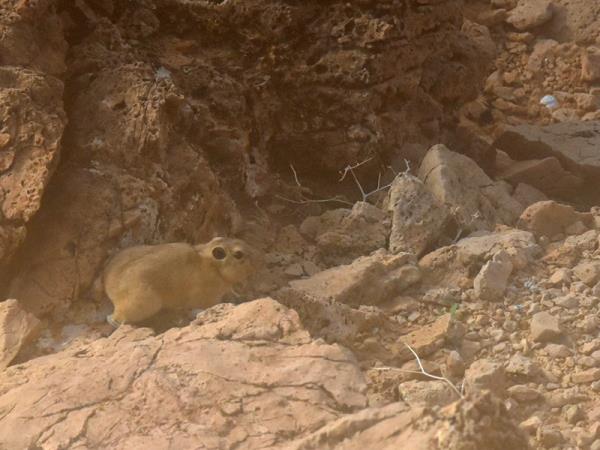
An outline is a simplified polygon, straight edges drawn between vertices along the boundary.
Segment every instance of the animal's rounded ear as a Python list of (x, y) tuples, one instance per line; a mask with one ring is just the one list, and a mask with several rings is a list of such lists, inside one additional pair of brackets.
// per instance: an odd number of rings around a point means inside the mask
[(223, 260), (228, 255), (223, 247), (216, 247), (212, 249), (212, 256), (217, 260)]

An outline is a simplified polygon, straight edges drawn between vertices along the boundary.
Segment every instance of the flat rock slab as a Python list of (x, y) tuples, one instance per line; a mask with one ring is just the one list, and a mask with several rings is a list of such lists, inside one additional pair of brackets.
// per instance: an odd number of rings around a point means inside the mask
[(342, 347), (312, 340), (300, 323), (297, 313), (270, 299), (263, 299), (237, 306), (222, 304), (203, 312), (190, 326), (155, 336), (147, 329), (122, 326), (109, 337), (9, 368), (0, 374), (0, 449), (46, 448), (144, 449), (229, 448), (244, 449), (269, 448), (317, 429), (349, 412), (366, 407), (366, 383), (352, 353)]
[(350, 264), (331, 268), (318, 273), (309, 278), (294, 280), (289, 283), (290, 287), (299, 292), (324, 300), (331, 299), (349, 305), (376, 305), (388, 300), (420, 280), (420, 273), (414, 262), (414, 255), (403, 253), (396, 255), (390, 255), (383, 251), (378, 251), (371, 255), (358, 258)]
[(564, 169), (558, 159), (554, 157), (549, 157), (539, 160), (517, 161), (510, 167), (498, 174), (498, 177), (514, 185), (518, 185), (521, 183), (526, 183), (534, 187), (548, 195), (560, 195), (566, 192), (573, 193), (582, 187), (584, 183), (583, 178), (572, 173)]
[[(456, 449), (466, 448), (495, 450), (508, 449), (529, 449), (526, 437), (511, 418), (500, 400), (488, 392), (475, 398), (457, 401), (444, 408), (432, 409), (419, 406), (410, 407), (401, 402), (379, 407), (369, 408), (334, 421), (305, 437), (282, 447), (274, 447), (278, 450), (344, 450), (391, 449), (429, 450), (433, 448)], [(421, 382), (424, 386), (432, 382)]]
[(596, 121), (580, 122), (558, 123), (542, 127), (533, 125), (523, 125), (507, 127), (495, 142), (495, 147), (504, 151), (517, 160), (540, 159), (553, 156), (557, 158), (565, 168), (575, 173), (580, 172), (589, 179), (600, 177), (600, 122)]

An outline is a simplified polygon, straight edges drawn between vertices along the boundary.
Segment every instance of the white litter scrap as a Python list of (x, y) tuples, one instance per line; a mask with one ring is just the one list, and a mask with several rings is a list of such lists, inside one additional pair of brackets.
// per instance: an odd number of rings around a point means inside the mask
[(169, 79), (171, 78), (171, 74), (169, 70), (164, 67), (160, 66), (162, 67), (158, 68), (155, 74), (155, 79), (158, 80), (165, 79)]
[(545, 95), (540, 101), (540, 103), (550, 110), (558, 108), (559, 106), (558, 100), (553, 96), (551, 95)]

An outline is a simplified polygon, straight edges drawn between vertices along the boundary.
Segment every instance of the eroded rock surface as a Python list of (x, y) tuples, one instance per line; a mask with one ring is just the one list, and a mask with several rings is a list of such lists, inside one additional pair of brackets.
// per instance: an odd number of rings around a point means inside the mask
[(59, 17), (48, 2), (16, 2), (19, 4), (2, 6), (0, 13), (0, 28), (3, 37), (0, 46), (2, 65), (0, 69), (0, 147), (0, 238), (0, 270), (4, 268), (25, 238), (26, 226), (40, 207), (43, 193), (58, 163), (62, 134), (67, 121), (63, 105), (64, 86), (61, 78), (64, 73), (67, 47)]
[[(494, 143), (495, 146), (504, 151), (517, 160), (554, 157), (558, 159), (563, 167), (571, 173), (571, 177), (580, 177), (586, 179), (590, 184), (589, 189), (593, 190), (593, 183), (600, 175), (600, 155), (597, 150), (600, 140), (600, 124), (597, 120), (588, 122), (558, 123), (543, 127), (528, 125), (520, 125), (507, 128)], [(583, 195), (579, 186), (575, 185), (562, 190), (562, 195)], [(554, 194), (558, 193), (556, 189), (561, 187), (560, 184), (555, 187)]]
[(440, 204), (447, 208), (459, 227), (466, 231), (485, 230), (491, 230), (497, 223), (512, 225), (520, 214), (523, 208), (501, 185), (491, 180), (479, 166), (471, 159), (463, 155), (451, 151), (443, 145), (436, 145), (429, 150), (419, 169), (419, 177), (431, 193)]
[(271, 447), (309, 430), (315, 430), (345, 413), (366, 407), (365, 381), (352, 354), (339, 346), (315, 342), (302, 327), (296, 313), (269, 299), (262, 299), (240, 306), (223, 305), (201, 314), (195, 322), (186, 328), (172, 330), (161, 336), (152, 336), (147, 329), (121, 328), (110, 337), (5, 370), (0, 379), (0, 410), (6, 412), (0, 422), (0, 444), (6, 448), (80, 446), (98, 448), (187, 448), (201, 445), (207, 448), (246, 448)]
[(291, 281), (290, 287), (299, 292), (323, 299), (331, 299), (348, 305), (377, 305), (389, 299), (420, 280), (421, 275), (413, 255), (407, 253), (395, 255), (388, 255), (383, 251), (379, 251), (370, 256), (361, 257), (348, 265), (335, 267), (318, 273), (308, 278)]
[(421, 180), (409, 174), (404, 174), (395, 178), (389, 193), (388, 208), (392, 216), (392, 226), (389, 241), (390, 251), (394, 253), (405, 252), (420, 256), (435, 245), (444, 234), (444, 230), (450, 219), (450, 212), (443, 207), (437, 202)]
[(38, 337), (41, 326), (40, 322), (36, 317), (22, 309), (17, 301), (13, 299), (0, 302), (0, 370), (9, 366), (22, 349), (22, 348), (31, 343)]
[(409, 448), (419, 450), (435, 448), (462, 449), (467, 448), (486, 448), (499, 450), (507, 447), (523, 449), (529, 448), (525, 436), (511, 421), (507, 412), (500, 402), (488, 394), (473, 400), (456, 402), (445, 408), (432, 411), (421, 407), (408, 408), (399, 402), (380, 408), (368, 409), (336, 421), (291, 445), (283, 447), (287, 450), (312, 450), (331, 449), (356, 450), (369, 447), (385, 449), (400, 448)]

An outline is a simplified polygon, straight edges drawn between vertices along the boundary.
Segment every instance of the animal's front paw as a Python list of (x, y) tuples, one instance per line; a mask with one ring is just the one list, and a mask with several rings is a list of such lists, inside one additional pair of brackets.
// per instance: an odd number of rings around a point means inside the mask
[(106, 317), (106, 321), (112, 326), (115, 328), (117, 328), (122, 324), (113, 319), (113, 315), (111, 314)]

